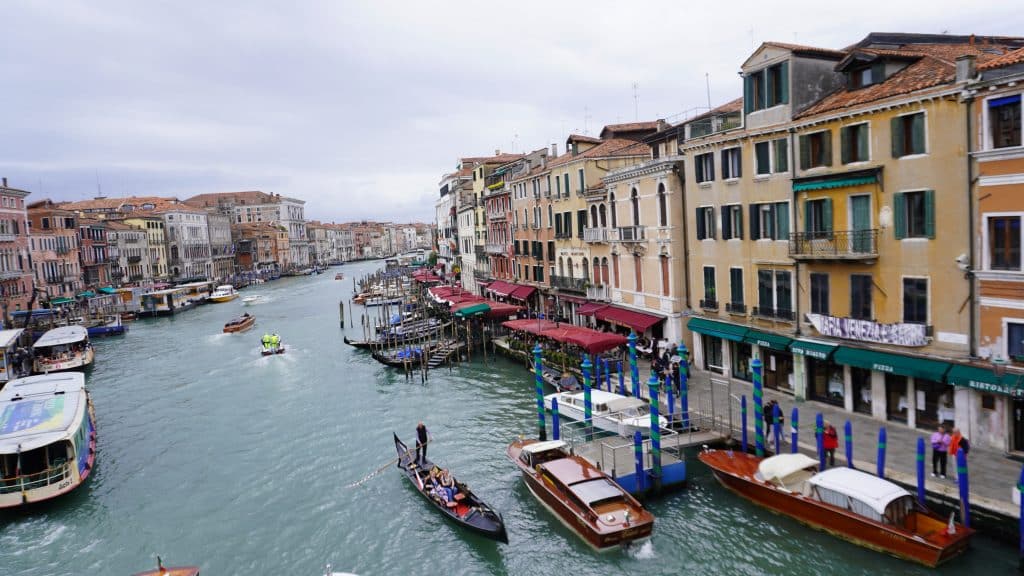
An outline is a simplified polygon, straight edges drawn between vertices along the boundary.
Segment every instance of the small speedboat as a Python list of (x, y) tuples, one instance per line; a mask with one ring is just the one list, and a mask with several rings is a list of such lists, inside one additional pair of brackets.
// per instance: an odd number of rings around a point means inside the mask
[(434, 464), (425, 458), (417, 462), (415, 449), (410, 450), (394, 433), (394, 440), (398, 458), (397, 466), (413, 486), (433, 507), (459, 526), (467, 528), (485, 537), (504, 543), (508, 543), (507, 533), (501, 515), (492, 509), (472, 493), (466, 484), (454, 481), (456, 492), (449, 501), (434, 493), (429, 483), (432, 470), (438, 469)]
[(199, 576), (199, 568), (195, 566), (171, 567), (164, 567), (159, 556), (157, 556), (158, 568), (155, 570), (147, 571), (135, 574), (134, 576)]
[[(650, 404), (643, 399), (625, 396), (601, 390), (591, 389), (591, 416), (594, 427), (624, 436), (632, 437), (633, 433), (638, 430), (645, 435), (650, 433), (651, 421)], [(552, 410), (552, 398), (558, 398), (559, 415), (572, 420), (585, 421), (585, 391), (568, 391), (545, 395), (544, 400), (545, 409)], [(668, 422), (664, 417), (659, 415), (659, 427), (667, 427)]]
[(244, 296), (241, 300), (244, 305), (250, 305), (259, 303), (263, 300), (261, 295), (250, 295), (248, 296)]
[(337, 273), (335, 277), (335, 280), (343, 280), (344, 278), (344, 274), (342, 273)]
[(255, 323), (255, 316), (246, 313), (241, 316), (234, 318), (225, 324), (223, 330), (224, 333), (232, 333), (243, 332), (252, 328)]
[(239, 297), (239, 294), (235, 288), (231, 285), (220, 285), (222, 286), (217, 286), (213, 293), (208, 298), (208, 302), (221, 303), (228, 302)]

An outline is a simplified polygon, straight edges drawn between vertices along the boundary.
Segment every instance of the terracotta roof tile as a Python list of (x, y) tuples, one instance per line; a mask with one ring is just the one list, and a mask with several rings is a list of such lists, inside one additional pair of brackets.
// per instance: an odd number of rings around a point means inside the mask
[(735, 99), (692, 118), (682, 121), (679, 125), (687, 124), (694, 121), (721, 114), (725, 114), (735, 112), (742, 110), (743, 104), (743, 97), (739, 97)]
[(598, 145), (574, 156), (571, 152), (563, 154), (554, 159), (548, 161), (548, 168), (564, 165), (578, 159), (631, 156), (647, 156), (650, 152), (650, 147), (646, 144), (627, 139), (614, 138), (602, 141)]
[(971, 54), (976, 56), (979, 63), (986, 63), (996, 58), (992, 50), (1007, 47), (996, 44), (909, 44), (906, 50), (879, 50), (879, 55), (890, 56), (896, 55), (917, 57), (918, 59), (880, 83), (863, 88), (850, 90), (842, 88), (826, 96), (794, 117), (802, 118), (840, 109), (853, 107), (915, 92), (950, 84), (955, 80), (955, 61), (958, 56)]
[(575, 141), (579, 142), (594, 143), (600, 143), (602, 142), (601, 138), (596, 137), (592, 137), (578, 134), (570, 134), (567, 139), (567, 142)]
[(843, 51), (804, 45), (769, 41), (762, 44), (765, 46), (772, 46), (793, 52), (799, 54), (809, 54), (822, 55), (834, 57), (842, 57), (846, 54)]
[(1022, 63), (1024, 63), (1024, 48), (1021, 48), (994, 58), (978, 66), (978, 70), (988, 70), (1012, 65)]

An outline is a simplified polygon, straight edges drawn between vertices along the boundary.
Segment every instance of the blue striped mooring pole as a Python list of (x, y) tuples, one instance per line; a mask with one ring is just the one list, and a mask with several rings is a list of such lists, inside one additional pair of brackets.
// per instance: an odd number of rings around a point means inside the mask
[(605, 377), (606, 388), (608, 392), (612, 392), (612, 385), (610, 368), (609, 363), (607, 359), (602, 359)]
[(815, 431), (817, 450), (819, 458), (819, 470), (823, 472), (826, 468), (826, 456), (823, 445), (824, 424), (823, 413), (817, 413), (816, 418)]
[(666, 392), (667, 412), (667, 416), (670, 428), (674, 419), (674, 396), (673, 385), (670, 374), (666, 374), (664, 381), (664, 384)]
[(962, 449), (958, 449), (956, 456), (957, 479), (959, 484), (961, 517), (962, 524), (966, 527), (970, 527), (969, 479), (968, 474), (967, 455)]
[(798, 452), (798, 439), (799, 417), (799, 412), (798, 407), (794, 406), (791, 412), (791, 452), (795, 454)]
[(680, 343), (677, 349), (677, 353), (680, 357), (679, 375), (680, 385), (679, 393), (680, 397), (680, 413), (682, 420), (682, 430), (690, 431), (690, 425), (688, 405), (688, 374), (689, 370), (688, 359), (688, 351), (685, 343)]
[(917, 498), (920, 505), (925, 506), (926, 502), (925, 479), (925, 441), (923, 437), (919, 437), (917, 442), (916, 455), (917, 490)]
[(644, 488), (643, 446), (643, 441), (641, 432), (636, 430), (633, 437), (634, 447), (635, 472), (637, 492), (639, 494), (643, 492)]
[(625, 377), (623, 369), (623, 364), (621, 360), (617, 364), (618, 371), (619, 389), (618, 393), (623, 396), (627, 395), (626, 394), (624, 382), (625, 382)]
[(879, 430), (877, 464), (877, 473), (878, 477), (883, 478), (885, 477), (885, 464), (887, 437), (886, 427), (882, 426)]
[(557, 396), (552, 398), (551, 412), (552, 414), (552, 436), (553, 440), (560, 440), (560, 419)]
[(1017, 487), (1018, 492), (1020, 496), (1019, 537), (1019, 569), (1024, 570), (1024, 466), (1022, 468)]
[(757, 457), (764, 457), (765, 453), (764, 422), (763, 415), (763, 395), (762, 372), (762, 363), (759, 358), (755, 358), (752, 362), (753, 384), (755, 439), (755, 453)]
[(852, 427), (851, 421), (847, 420), (844, 426), (845, 451), (846, 455), (847, 465), (850, 468), (854, 468), (853, 461), (853, 450)]
[(543, 390), (543, 383), (542, 372), (543, 368), (542, 349), (538, 343), (533, 350), (534, 358), (535, 380), (535, 387), (537, 408), (538, 428), (538, 436), (539, 440), (543, 441), (547, 439), (544, 411), (545, 413)]
[(656, 374), (652, 373), (648, 382), (650, 401), (650, 431), (652, 463), (652, 474), (655, 491), (660, 490), (662, 474), (660, 421), (659, 414), (659, 380)]

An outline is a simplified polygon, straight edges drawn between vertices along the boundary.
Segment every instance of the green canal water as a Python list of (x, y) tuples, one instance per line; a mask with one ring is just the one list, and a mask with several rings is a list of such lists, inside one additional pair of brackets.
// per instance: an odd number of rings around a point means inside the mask
[[(535, 431), (532, 379), (521, 366), (502, 360), (434, 371), (426, 384), (414, 383), (342, 343), (337, 302), (351, 296), (351, 278), (374, 269), (373, 262), (343, 267), (347, 280), (334, 281), (335, 268), (322, 276), (286, 279), (245, 290), (266, 296), (265, 303), (245, 308), (257, 316), (257, 329), (241, 335), (222, 335), (223, 322), (244, 310), (240, 302), (205, 306), (174, 317), (135, 322), (126, 336), (97, 342), (97, 365), (87, 378), (98, 416), (99, 464), (88, 484), (65, 497), (28, 510), (0, 515), (0, 575), (124, 575), (154, 567), (156, 553), (172, 564), (197, 564), (208, 575), (319, 575), (325, 564), (363, 575), (404, 574), (792, 574), (797, 575), (1014, 573), (1016, 549), (980, 536), (967, 555), (936, 572), (856, 547), (750, 505), (722, 489), (696, 459), (691, 457), (689, 487), (648, 503), (657, 520), (652, 541), (628, 551), (595, 554), (533, 499), (503, 452), (508, 440)], [(417, 420), (424, 420), (432, 433), (431, 458), (450, 467), (505, 516), (511, 544), (499, 545), (456, 529), (428, 507), (397, 472), (390, 469), (357, 488), (346, 488), (393, 457), (392, 430), (410, 441)], [(262, 358), (257, 343), (264, 330), (278, 331), (289, 350), (283, 356)]]

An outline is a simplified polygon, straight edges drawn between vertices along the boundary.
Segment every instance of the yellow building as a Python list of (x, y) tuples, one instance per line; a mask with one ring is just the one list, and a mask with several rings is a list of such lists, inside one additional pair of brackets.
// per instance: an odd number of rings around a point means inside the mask
[(150, 254), (149, 258), (153, 280), (161, 280), (169, 278), (164, 223), (162, 217), (152, 216), (129, 216), (122, 221), (127, 225), (146, 231)]
[(763, 359), (765, 386), (926, 430), (942, 422), (967, 427), (973, 416), (971, 396), (957, 375), (970, 354), (972, 291), (962, 266), (970, 253), (968, 174), (967, 114), (961, 95), (968, 77), (953, 63), (962, 55), (990, 58), (1009, 49), (997, 39), (935, 35), (873, 34), (843, 52), (766, 42), (743, 64), (744, 90), (742, 127), (730, 122), (727, 112), (706, 130), (691, 123), (683, 147), (687, 160), (687, 203), (693, 239), (691, 273), (705, 316), (688, 322), (695, 333), (695, 361), (700, 368), (748, 380), (750, 357)]

